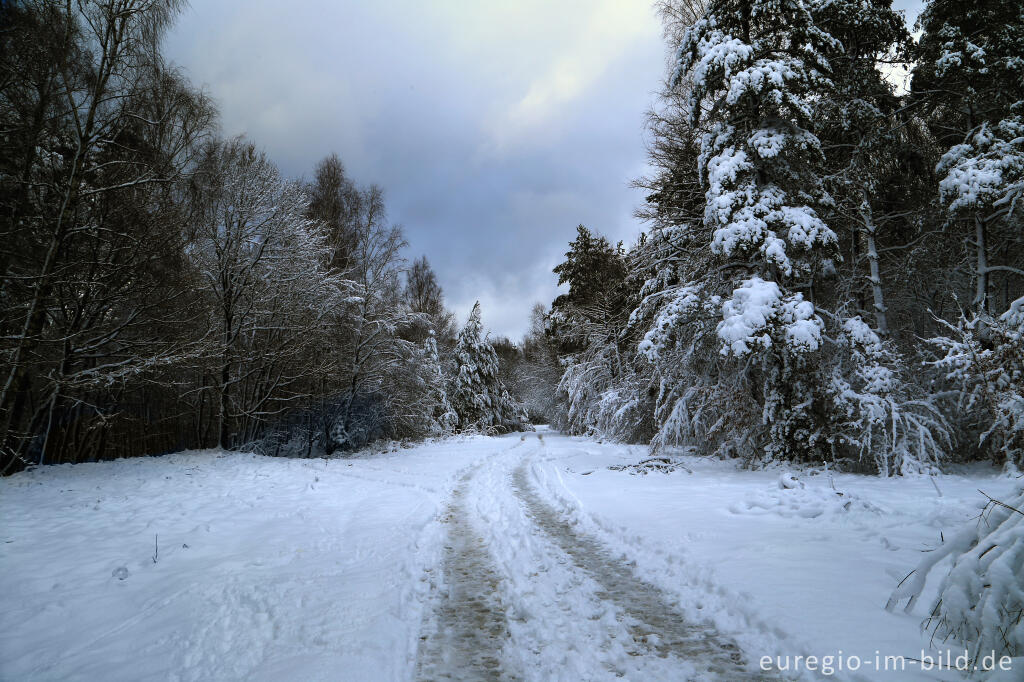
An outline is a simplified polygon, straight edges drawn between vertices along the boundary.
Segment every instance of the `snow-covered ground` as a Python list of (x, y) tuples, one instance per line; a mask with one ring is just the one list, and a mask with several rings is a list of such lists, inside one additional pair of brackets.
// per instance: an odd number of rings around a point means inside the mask
[[(989, 467), (976, 467), (967, 474), (903, 479), (807, 472), (798, 475), (803, 488), (785, 489), (778, 483), (786, 471), (742, 471), (732, 462), (684, 457), (687, 469), (667, 474), (629, 475), (606, 467), (633, 463), (643, 458), (644, 449), (600, 444), (580, 439), (567, 439), (532, 461), (534, 480), (586, 531), (637, 563), (637, 574), (673, 594), (692, 612), (696, 607), (734, 637), (756, 664), (762, 656), (790, 656), (791, 671), (797, 664), (793, 656), (815, 656), (819, 676), (824, 656), (832, 656), (831, 668), (837, 668), (839, 655), (862, 666), (858, 672), (836, 669), (830, 677), (838, 679), (962, 679), (956, 672), (919, 671), (917, 659), (963, 652), (952, 643), (931, 642), (920, 626), (931, 604), (941, 570), (936, 570), (927, 590), (911, 613), (883, 609), (895, 585), (917, 565), (922, 555), (966, 523), (975, 523), (985, 501), (979, 490), (1007, 500), (1015, 482)], [(886, 656), (905, 656), (906, 664), (885, 661)], [(1001, 679), (1024, 679), (1020, 670)]]
[(235, 453), (204, 452), (29, 471), (0, 481), (0, 570), (7, 581), (0, 602), (0, 680), (459, 679), (757, 679), (760, 656), (818, 656), (859, 656), (861, 671), (834, 670), (835, 679), (959, 679), (952, 673), (874, 670), (875, 653), (917, 658), (931, 647), (919, 628), (930, 594), (909, 614), (883, 610), (891, 590), (927, 550), (979, 512), (979, 488), (996, 497), (1009, 491), (1013, 482), (987, 469), (936, 478), (941, 497), (930, 479), (885, 480), (847, 475), (799, 474), (804, 488), (782, 489), (779, 472), (747, 472), (727, 462), (686, 460), (690, 471), (634, 475), (607, 467), (639, 461), (644, 450), (541, 432), (493, 438), (461, 438), (345, 460), (282, 460)]
[[(226, 680), (405, 679), (412, 676), (420, 621), (424, 569), (435, 562), (441, 537), (433, 533), (438, 509), (463, 470), (502, 450), (507, 444), (479, 436), (350, 460), (285, 460), (230, 453), (202, 452), (104, 463), (47, 467), (0, 480), (0, 572), (6, 582), (0, 602), (0, 680)], [(124, 580), (112, 574), (126, 568)], [(156, 538), (160, 553), (153, 559)]]

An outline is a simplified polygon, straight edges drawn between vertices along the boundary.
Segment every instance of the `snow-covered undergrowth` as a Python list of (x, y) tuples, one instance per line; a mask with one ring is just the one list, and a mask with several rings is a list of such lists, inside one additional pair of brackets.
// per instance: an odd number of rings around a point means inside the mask
[[(639, 576), (679, 599), (679, 605), (690, 618), (705, 617), (738, 642), (748, 657), (788, 655), (855, 656), (866, 663), (859, 672), (835, 672), (835, 679), (962, 679), (957, 673), (919, 670), (913, 659), (948, 651), (963, 652), (954, 641), (934, 641), (922, 627), (943, 576), (949, 571), (948, 560), (932, 573), (920, 605), (908, 613), (887, 613), (885, 604), (893, 589), (925, 556), (977, 517), (986, 501), (977, 490), (1008, 498), (1014, 481), (985, 466), (957, 475), (895, 479), (808, 471), (798, 473), (799, 484), (788, 488), (780, 484), (780, 471), (742, 471), (732, 462), (685, 457), (685, 467), (668, 474), (637, 476), (606, 468), (639, 459), (640, 449), (575, 439), (575, 447), (557, 447), (532, 459), (531, 481), (583, 531), (594, 535), (632, 561)], [(876, 654), (907, 657), (906, 668), (897, 672), (872, 669)], [(807, 679), (822, 679), (806, 672)]]
[(0, 603), (0, 680), (283, 679), (408, 679), (412, 677), (427, 581), (425, 569), (437, 563), (444, 534), (437, 513), (458, 477), (470, 466), (519, 440), (517, 436), (508, 440), (479, 437), (457, 439), (348, 460), (289, 460), (210, 451), (102, 463), (47, 467), (0, 480), (0, 569), (6, 584)]
[(934, 567), (950, 558), (953, 567), (942, 577), (927, 623), (937, 638), (959, 640), (969, 646), (969, 659), (974, 665), (991, 651), (998, 656), (1020, 656), (1024, 651), (1024, 623), (1021, 618), (1024, 607), (1024, 525), (1024, 489), (1018, 489), (1007, 501), (991, 500), (975, 523), (969, 524), (932, 553), (923, 559), (912, 574), (894, 590), (887, 605), (892, 610), (902, 599), (907, 599), (907, 609), (913, 609)]

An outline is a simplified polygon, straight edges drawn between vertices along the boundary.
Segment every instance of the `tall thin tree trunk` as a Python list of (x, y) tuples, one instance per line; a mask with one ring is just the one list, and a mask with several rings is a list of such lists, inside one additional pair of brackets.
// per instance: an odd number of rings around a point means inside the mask
[(987, 251), (987, 226), (985, 222), (980, 216), (975, 216), (976, 262), (976, 294), (973, 302), (976, 310), (979, 314), (989, 313), (989, 275)]
[(221, 382), (219, 416), (219, 438), (218, 443), (220, 448), (224, 449), (228, 449), (230, 445), (230, 372), (231, 364), (229, 359), (225, 356), (224, 362), (221, 368)]
[(861, 212), (864, 223), (867, 245), (867, 255), (869, 263), (870, 275), (869, 280), (871, 284), (877, 332), (883, 335), (888, 335), (887, 309), (881, 284), (879, 258), (875, 236), (877, 227), (874, 221), (867, 190), (862, 187), (862, 197)]

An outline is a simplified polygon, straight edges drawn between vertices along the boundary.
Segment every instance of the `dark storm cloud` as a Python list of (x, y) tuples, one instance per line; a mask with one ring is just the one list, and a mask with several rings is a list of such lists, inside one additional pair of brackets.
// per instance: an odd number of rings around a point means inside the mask
[(290, 176), (309, 175), (317, 160), (336, 150), (357, 182), (382, 184), (387, 193), (391, 219), (407, 229), (411, 257), (425, 252), (436, 269), (451, 306), (464, 318), (474, 300), (481, 299), (486, 324), (497, 334), (521, 335), (533, 302), (549, 302), (558, 291), (552, 270), (581, 222), (617, 239), (633, 240), (640, 227), (630, 215), (642, 197), (627, 184), (644, 171), (643, 115), (663, 77), (664, 49), (656, 16), (646, 2), (415, 3), (315, 2), (260, 2), (193, 2), (168, 40), (168, 53), (220, 102), (224, 134), (248, 133)]
[[(392, 219), (406, 228), (412, 257), (425, 253), (437, 271), (449, 303), (463, 319), (476, 298), (482, 301), (485, 322), (496, 334), (521, 335), (533, 302), (549, 302), (558, 291), (552, 270), (581, 222), (617, 240), (633, 241), (641, 226), (630, 216), (643, 197), (627, 183), (644, 172), (643, 113), (652, 102), (664, 75), (664, 49), (658, 21), (648, 0), (521, 0), (513, 2), (416, 1), (362, 1), (196, 0), (168, 39), (168, 52), (199, 83), (206, 84), (221, 106), (225, 134), (248, 133), (291, 176), (309, 175), (317, 159), (337, 151), (356, 180), (385, 187)], [(922, 5), (915, 0), (896, 0), (912, 23)]]

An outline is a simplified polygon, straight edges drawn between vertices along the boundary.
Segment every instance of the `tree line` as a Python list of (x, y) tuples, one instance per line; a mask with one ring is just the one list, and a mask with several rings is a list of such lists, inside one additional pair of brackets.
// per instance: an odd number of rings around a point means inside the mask
[[(544, 339), (559, 371), (554, 421), (567, 430), (650, 444), (655, 451), (683, 447), (760, 464), (772, 461), (827, 462), (844, 469), (892, 475), (933, 471), (950, 462), (985, 459), (1018, 468), (1024, 463), (1024, 49), (1024, 6), (1011, 0), (929, 1), (917, 22), (921, 37), (915, 41), (889, 0), (667, 0), (659, 5), (670, 50), (665, 88), (648, 121), (651, 174), (636, 183), (648, 193), (638, 214), (649, 226), (632, 246), (615, 245), (583, 225), (555, 273), (569, 289), (546, 310)], [(901, 67), (909, 70), (909, 89), (893, 83)]]
[[(628, 248), (581, 226), (556, 274), (569, 291), (532, 312), (529, 331), (520, 342), (485, 337), (478, 306), (459, 332), (427, 259), (406, 262), (403, 230), (389, 221), (382, 188), (356, 184), (335, 154), (322, 159), (307, 182), (285, 178), (253, 141), (218, 135), (216, 106), (161, 56), (160, 40), (183, 5), (173, 0), (99, 0), (70, 4), (41, 1), (0, 4), (0, 216), (2, 272), (0, 428), (5, 472), (33, 463), (83, 461), (202, 447), (248, 447), (270, 454), (309, 456), (353, 449), (377, 438), (419, 437), (468, 429), (508, 430), (532, 421), (664, 449), (683, 447), (751, 461), (831, 462), (846, 469), (894, 474), (933, 470), (948, 462), (978, 459), (1020, 465), (1024, 456), (1024, 249), (1020, 203), (1024, 173), (1023, 10), (1008, 0), (927, 3), (916, 42), (889, 1), (668, 0), (659, 5), (670, 50), (665, 90), (648, 117), (651, 174), (636, 183), (648, 194), (638, 213), (649, 228)], [(885, 74), (908, 67), (909, 90), (898, 89)]]
[(253, 141), (219, 136), (215, 104), (161, 55), (161, 39), (185, 3), (175, 0), (91, 0), (67, 4), (40, 0), (0, 4), (0, 224), (3, 283), (0, 299), (2, 471), (9, 473), (29, 464), (87, 461), (215, 446), (291, 456), (330, 455), (381, 438), (415, 438), (471, 429), (498, 431), (522, 427), (523, 409), (501, 385), (495, 353), (482, 331), (478, 306), (459, 335), (428, 260), (406, 261), (403, 230), (389, 221), (382, 188), (356, 184), (335, 154), (318, 163), (309, 182), (287, 179)]

